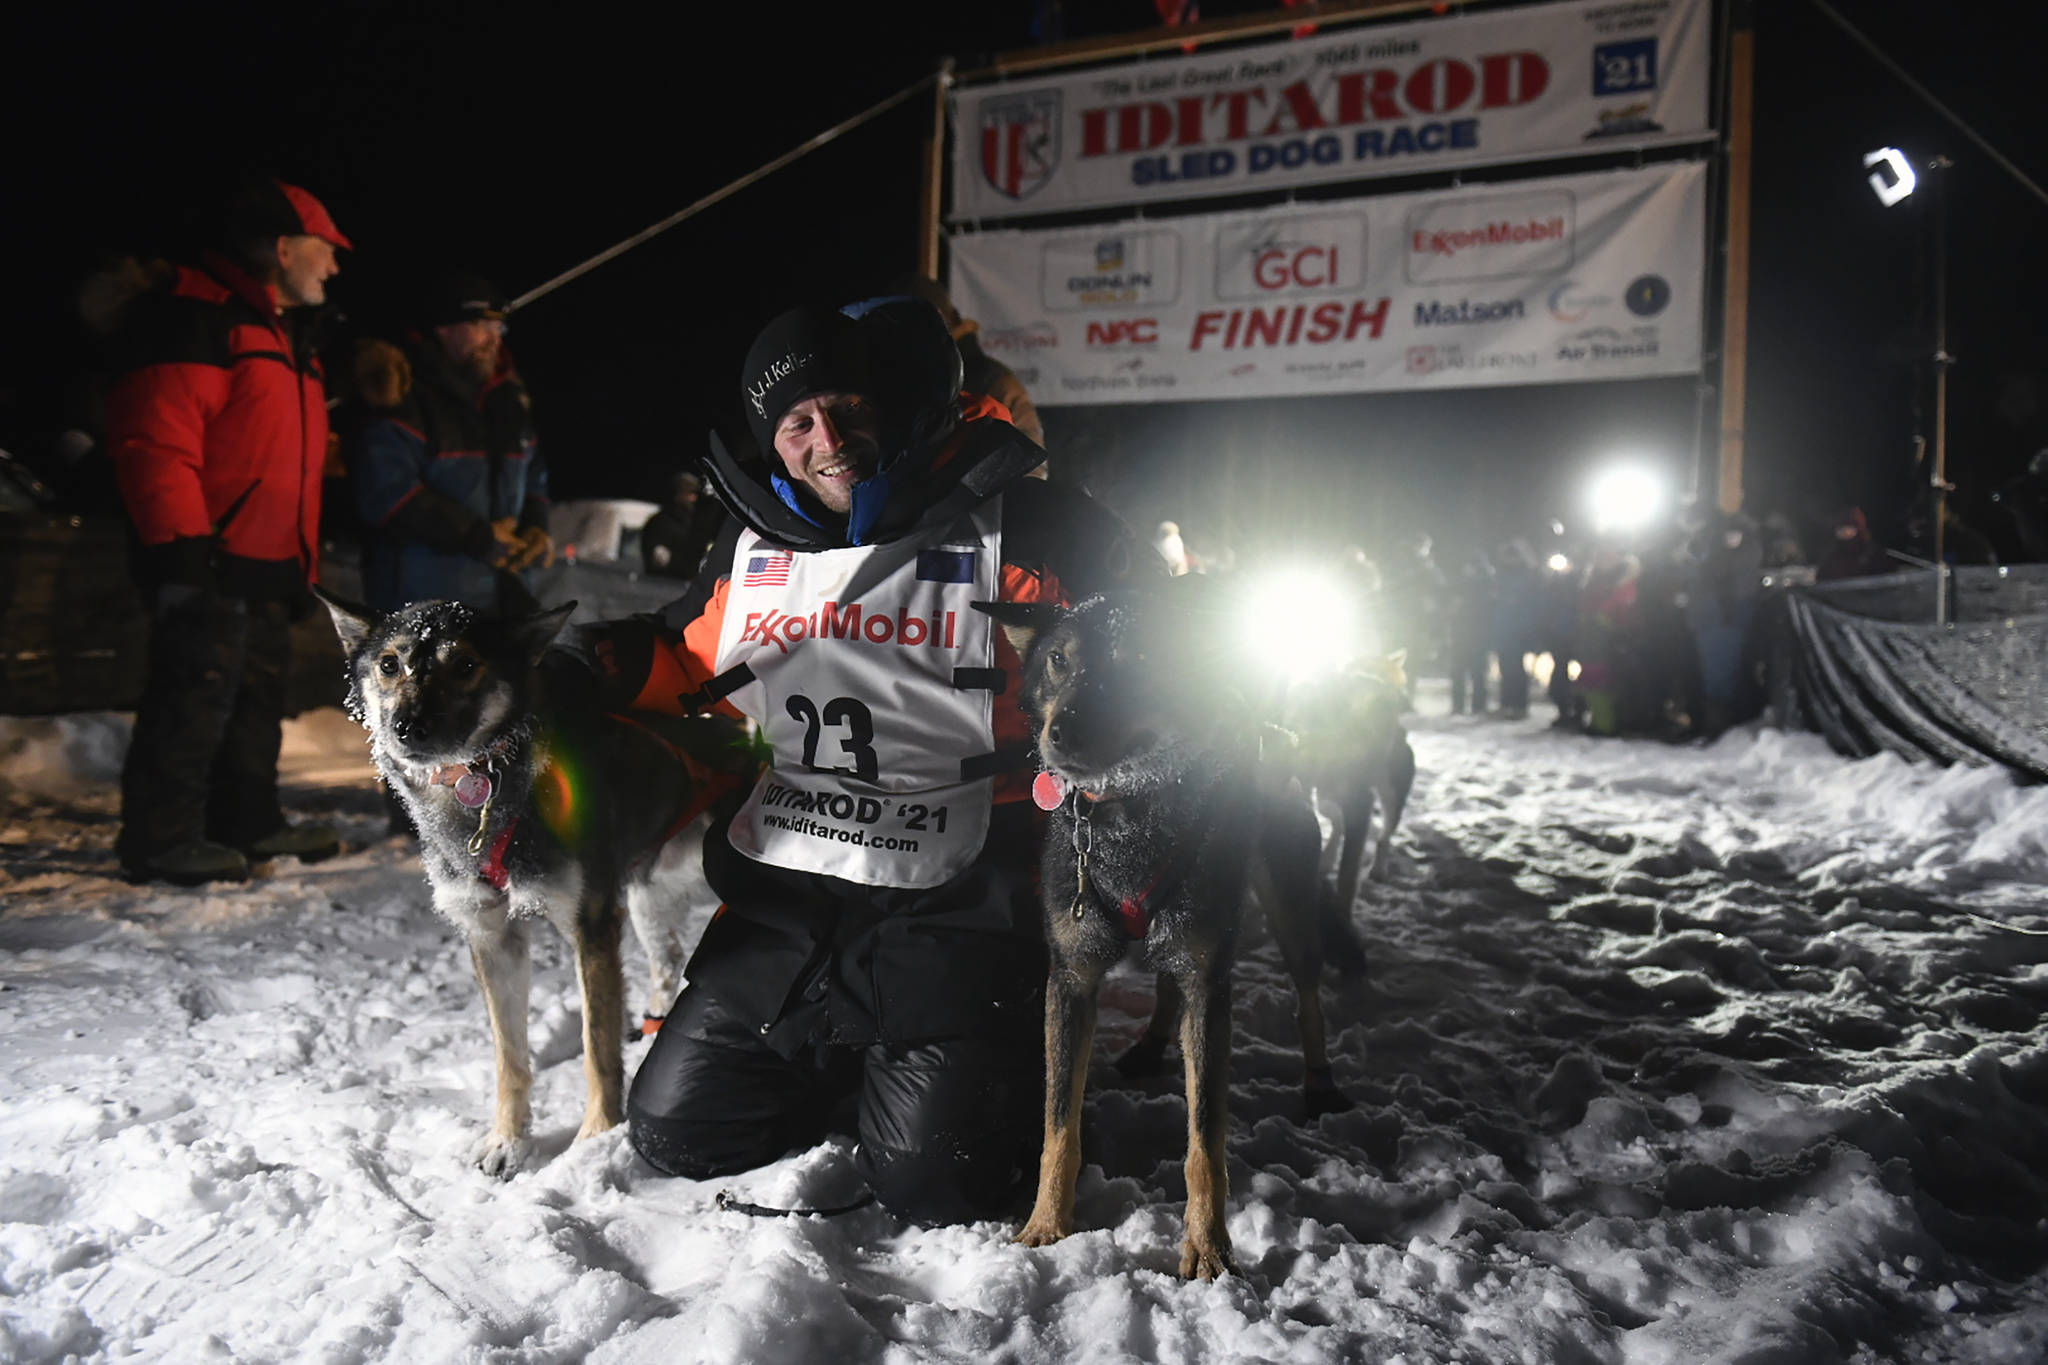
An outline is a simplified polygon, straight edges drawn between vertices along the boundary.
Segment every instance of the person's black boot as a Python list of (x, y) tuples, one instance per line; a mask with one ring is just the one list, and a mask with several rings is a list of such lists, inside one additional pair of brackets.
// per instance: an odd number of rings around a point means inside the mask
[(128, 880), (136, 882), (160, 881), (182, 886), (195, 886), (215, 882), (245, 882), (250, 876), (249, 860), (241, 852), (227, 846), (203, 840), (191, 840), (154, 854), (123, 858), (123, 871)]

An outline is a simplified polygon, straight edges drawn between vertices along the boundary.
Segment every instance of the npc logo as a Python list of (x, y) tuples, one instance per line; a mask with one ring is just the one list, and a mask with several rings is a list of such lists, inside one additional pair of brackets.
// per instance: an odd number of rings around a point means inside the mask
[(1060, 160), (1061, 94), (1057, 89), (1013, 97), (982, 100), (979, 110), (982, 173), (991, 187), (1011, 199), (1025, 200), (1049, 182)]

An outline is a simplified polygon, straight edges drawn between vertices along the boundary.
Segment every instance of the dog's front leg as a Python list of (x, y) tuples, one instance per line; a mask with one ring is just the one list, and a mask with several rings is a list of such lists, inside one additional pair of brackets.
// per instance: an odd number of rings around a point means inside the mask
[(581, 1140), (609, 1130), (622, 1122), (623, 1065), (622, 1060), (623, 985), (621, 951), (621, 914), (613, 893), (608, 889), (586, 897), (578, 908), (574, 939), (582, 1001), (584, 1062), (587, 1086), (586, 1114), (576, 1139)]
[(1033, 1212), (1015, 1240), (1029, 1246), (1049, 1245), (1073, 1232), (1073, 1206), (1081, 1156), (1081, 1113), (1096, 1017), (1100, 972), (1083, 976), (1055, 960), (1046, 992), (1046, 1092), (1040, 1177)]
[(496, 1064), (496, 1107), (492, 1127), (471, 1153), (471, 1161), (486, 1174), (502, 1180), (517, 1172), (530, 1151), (531, 1094), (533, 1086), (527, 1018), (531, 972), (529, 930), (523, 921), (509, 919), (502, 910), (480, 913), (466, 935), (475, 971), (483, 993), (493, 1038)]
[(1182, 1045), (1185, 1067), (1189, 1142), (1184, 1168), (1188, 1192), (1180, 1275), (1209, 1281), (1233, 1269), (1224, 1213), (1228, 1190), (1226, 1161), (1228, 1077), (1231, 1027), (1228, 983), (1231, 954), (1224, 944), (1205, 960), (1198, 960), (1183, 982)]

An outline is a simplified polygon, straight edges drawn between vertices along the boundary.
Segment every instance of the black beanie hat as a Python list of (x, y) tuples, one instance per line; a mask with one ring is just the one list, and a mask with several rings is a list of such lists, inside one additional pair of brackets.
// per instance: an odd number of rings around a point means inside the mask
[(858, 326), (840, 313), (801, 307), (780, 315), (762, 330), (747, 354), (742, 375), (742, 394), (747, 418), (759, 448), (765, 454), (773, 450), (774, 431), (782, 415), (797, 402), (823, 392), (871, 394), (871, 374)]
[(445, 275), (436, 280), (426, 295), (421, 323), (428, 326), (442, 326), (481, 320), (502, 320), (509, 314), (509, 302), (500, 290), (488, 281), (474, 274), (458, 272)]

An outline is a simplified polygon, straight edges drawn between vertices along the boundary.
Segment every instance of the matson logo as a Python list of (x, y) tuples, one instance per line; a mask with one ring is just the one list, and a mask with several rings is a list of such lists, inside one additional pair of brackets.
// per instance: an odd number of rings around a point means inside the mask
[(1217, 238), (1216, 296), (1228, 300), (1258, 300), (1277, 297), (1354, 292), (1363, 286), (1366, 255), (1366, 225), (1361, 215), (1334, 214), (1259, 221), (1222, 227)]
[(1157, 344), (1159, 337), (1158, 321), (1153, 318), (1089, 321), (1086, 330), (1086, 345), (1091, 348), (1111, 348), (1127, 346), (1151, 346)]
[(1405, 223), (1404, 272), (1411, 283), (1428, 285), (1455, 281), (1556, 276), (1571, 268), (1575, 250), (1575, 198), (1569, 191), (1554, 190), (1436, 202), (1412, 210)]
[(1460, 299), (1454, 302), (1433, 300), (1416, 303), (1414, 311), (1414, 325), (1418, 328), (1492, 323), (1523, 318), (1525, 314), (1523, 301), (1517, 298), (1504, 300), (1484, 300)]

